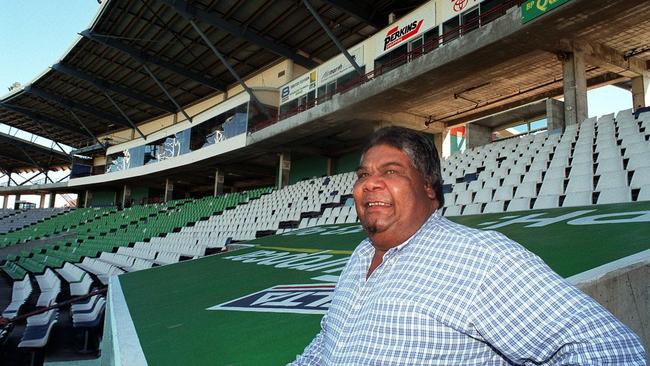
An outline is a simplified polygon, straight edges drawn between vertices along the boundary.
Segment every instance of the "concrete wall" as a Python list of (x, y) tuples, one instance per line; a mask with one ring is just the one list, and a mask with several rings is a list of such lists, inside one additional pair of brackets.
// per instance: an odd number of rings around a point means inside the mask
[(334, 174), (338, 174), (343, 173), (355, 171), (359, 165), (361, 156), (361, 151), (355, 151), (340, 156), (336, 160), (334, 164)]
[(319, 177), (327, 175), (327, 158), (318, 156), (314, 156), (298, 160), (292, 160), (289, 178), (289, 184), (293, 184), (305, 178)]
[(482, 126), (475, 124), (470, 123), (465, 126), (466, 128), (466, 148), (472, 148), (488, 144), (492, 142), (492, 131), (490, 128)]
[(606, 308), (615, 316), (634, 331), (641, 339), (646, 351), (650, 350), (650, 250), (619, 260), (569, 278), (570, 282), (592, 297)]
[(558, 129), (564, 130), (565, 125), (564, 112), (564, 102), (558, 100), (552, 99), (547, 99), (546, 106), (547, 130), (552, 131)]

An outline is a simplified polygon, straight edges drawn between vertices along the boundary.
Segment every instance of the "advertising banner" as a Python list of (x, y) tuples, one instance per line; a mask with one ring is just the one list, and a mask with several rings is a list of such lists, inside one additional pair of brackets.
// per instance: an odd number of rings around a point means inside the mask
[(312, 71), (286, 84), (281, 89), (280, 98), (280, 104), (286, 103), (310, 92), (311, 91), (316, 89), (316, 71)]
[(555, 8), (568, 2), (570, 0), (528, 0), (522, 4), (522, 23), (524, 24), (546, 13)]
[[(353, 70), (354, 68), (352, 65), (343, 54), (340, 54), (318, 67), (318, 81), (319, 85), (324, 85)], [(364, 65), (364, 52), (363, 45), (362, 45), (348, 52), (360, 67)]]
[(481, 0), (443, 0), (439, 2), (439, 22), (441, 23), (470, 9), (480, 4)]
[(436, 25), (435, 18), (435, 7), (434, 2), (429, 2), (411, 13), (401, 18), (383, 30), (378, 33), (383, 36), (376, 37), (376, 50), (375, 55), (378, 57), (385, 53), (392, 51), (396, 47), (403, 44), (408, 41), (414, 39)]

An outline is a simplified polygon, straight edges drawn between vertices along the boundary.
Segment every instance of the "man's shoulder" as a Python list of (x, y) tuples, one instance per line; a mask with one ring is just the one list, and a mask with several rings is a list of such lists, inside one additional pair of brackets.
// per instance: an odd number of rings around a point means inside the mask
[(508, 255), (533, 254), (518, 243), (512, 240), (500, 232), (482, 230), (466, 226), (452, 221), (442, 216), (439, 216), (427, 221), (422, 229), (424, 237), (440, 242), (456, 246), (460, 248), (468, 247), (475, 251), (481, 252), (485, 255), (489, 255), (499, 256)]

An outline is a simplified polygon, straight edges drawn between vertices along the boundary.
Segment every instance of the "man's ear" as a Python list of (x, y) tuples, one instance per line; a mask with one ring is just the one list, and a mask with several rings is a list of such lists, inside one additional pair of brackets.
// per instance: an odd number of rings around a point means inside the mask
[(434, 200), (438, 199), (436, 193), (431, 184), (427, 182), (426, 184), (425, 182), (425, 191), (429, 199)]

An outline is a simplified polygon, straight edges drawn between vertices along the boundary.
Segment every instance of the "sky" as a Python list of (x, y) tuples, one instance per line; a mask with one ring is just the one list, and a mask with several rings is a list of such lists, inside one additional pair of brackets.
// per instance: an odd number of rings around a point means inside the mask
[[(77, 39), (77, 34), (89, 27), (100, 6), (97, 0), (0, 0), (0, 97), (8, 93), (8, 87), (17, 81), (25, 86), (59, 60)], [(588, 108), (590, 116), (597, 116), (632, 107), (631, 93), (617, 87), (610, 86), (589, 91), (588, 96)], [(7, 133), (8, 128), (0, 122), (0, 132)], [(17, 134), (18, 137), (29, 138), (24, 134)]]

